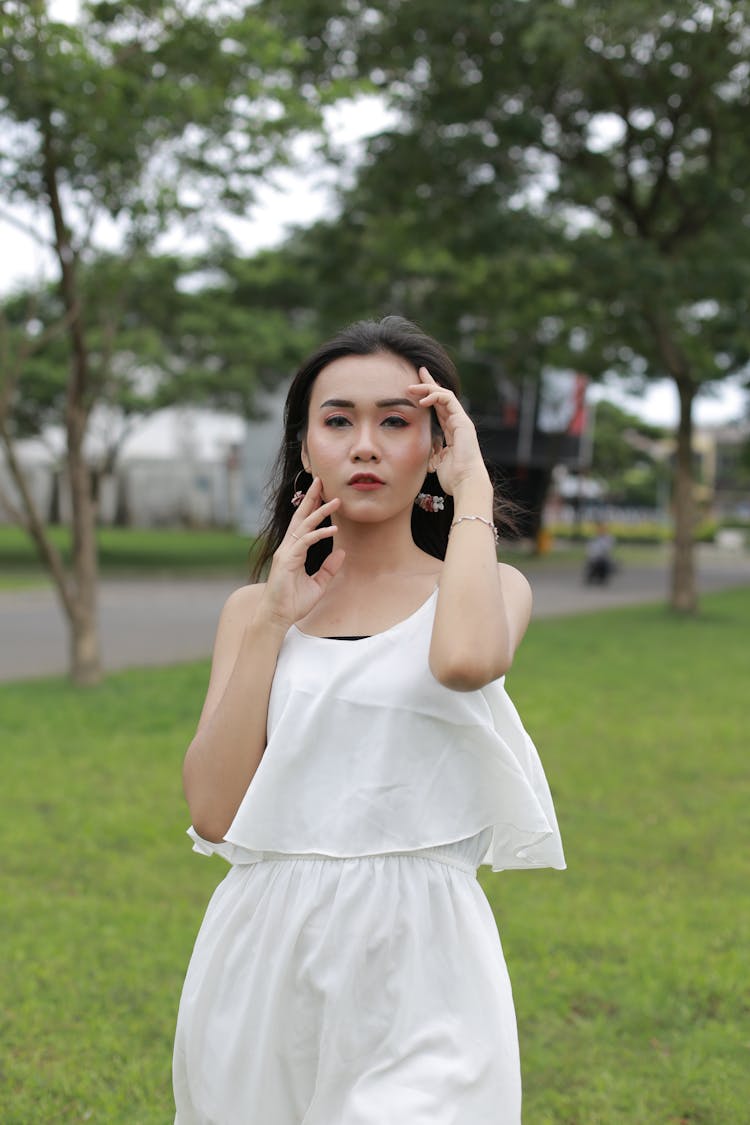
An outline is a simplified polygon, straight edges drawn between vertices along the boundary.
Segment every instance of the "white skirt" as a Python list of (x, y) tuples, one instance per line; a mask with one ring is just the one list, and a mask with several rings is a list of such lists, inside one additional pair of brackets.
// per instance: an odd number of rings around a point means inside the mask
[(474, 874), (487, 846), (487, 832), (455, 844), (416, 852), (351, 858), (268, 856), (260, 862), (234, 865), (211, 899), (190, 962), (179, 1009), (174, 1058), (175, 1125), (519, 1125), (521, 1096), (517, 1034), (511, 989), (494, 918)]

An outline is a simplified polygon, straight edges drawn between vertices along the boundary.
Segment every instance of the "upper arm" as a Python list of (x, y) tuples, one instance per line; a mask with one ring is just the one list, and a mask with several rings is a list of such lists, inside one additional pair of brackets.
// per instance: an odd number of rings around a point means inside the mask
[(498, 566), (505, 606), (511, 652), (512, 657), (521, 642), (530, 622), (532, 609), (532, 591), (527, 579), (517, 568), (501, 562)]
[(222, 697), (235, 665), (246, 627), (252, 622), (264, 588), (264, 584), (242, 586), (231, 594), (222, 609), (215, 638), (209, 684), (197, 728), (198, 732), (208, 722)]
[(470, 586), (464, 586), (462, 593), (467, 595), (462, 607), (450, 604), (439, 621), (437, 615), (430, 647), (429, 664), (434, 677), (447, 688), (458, 691), (474, 691), (497, 679), (508, 671), (530, 620), (532, 603), (531, 589), (525, 576), (513, 567), (501, 562), (498, 571), (499, 584), (492, 581), (489, 588), (480, 593)]

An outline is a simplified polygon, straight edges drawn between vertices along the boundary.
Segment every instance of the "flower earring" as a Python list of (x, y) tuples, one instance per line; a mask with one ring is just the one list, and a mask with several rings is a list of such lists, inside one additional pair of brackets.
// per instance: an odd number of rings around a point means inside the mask
[(298, 487), (298, 483), (299, 477), (308, 471), (303, 467), (296, 475), (293, 484), (293, 494), (291, 498), (291, 503), (293, 507), (297, 508), (301, 503), (306, 493)]
[(436, 495), (420, 492), (415, 499), (415, 503), (418, 507), (427, 512), (434, 513), (444, 510), (444, 496), (440, 495)]

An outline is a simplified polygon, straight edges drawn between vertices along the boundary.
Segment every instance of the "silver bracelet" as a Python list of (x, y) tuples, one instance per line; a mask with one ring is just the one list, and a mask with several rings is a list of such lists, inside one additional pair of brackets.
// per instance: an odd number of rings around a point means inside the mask
[(494, 523), (490, 520), (478, 515), (465, 515), (457, 518), (451, 523), (450, 528), (451, 530), (463, 521), (477, 521), (481, 522), (487, 526), (492, 530), (496, 544), (499, 542), (499, 537), (497, 529)]

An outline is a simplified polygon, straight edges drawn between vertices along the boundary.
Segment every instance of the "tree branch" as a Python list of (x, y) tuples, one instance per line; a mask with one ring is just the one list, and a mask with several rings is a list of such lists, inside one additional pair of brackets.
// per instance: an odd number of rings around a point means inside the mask
[(19, 219), (11, 212), (0, 206), (0, 219), (15, 227), (23, 233), (35, 241), (46, 249), (54, 251), (55, 247), (53, 241), (47, 239), (43, 236), (34, 228), (30, 225)]
[[(24, 333), (15, 361), (11, 356), (10, 339), (10, 331), (7, 318), (0, 308), (0, 363), (1, 367), (0, 382), (0, 421), (7, 418), (13, 393), (21, 379), (24, 365), (31, 356), (48, 342), (68, 329), (72, 319), (77, 313), (77, 306), (64, 314), (59, 320), (48, 326), (35, 338)], [(31, 320), (38, 304), (38, 295), (32, 294), (29, 299), (24, 319)]]
[[(61, 291), (64, 304), (70, 318), (69, 322), (73, 360), (68, 397), (69, 415), (76, 414), (85, 419), (89, 409), (88, 397), (89, 381), (88, 357), (82, 320), (82, 313), (77, 296), (75, 272), (75, 257), (64, 218), (57, 182), (57, 169), (54, 157), (51, 130), (47, 121), (43, 129), (44, 181), (48, 196), (55, 232), (55, 248), (61, 271)], [(82, 440), (82, 434), (77, 434), (78, 439)]]
[(679, 385), (683, 383), (693, 383), (690, 374), (690, 364), (668, 327), (661, 312), (647, 306), (643, 309), (645, 322), (650, 326), (660, 355), (666, 369)]
[(21, 510), (15, 505), (1, 482), (0, 483), (0, 506), (8, 515), (14, 523), (25, 531), (29, 531), (28, 521)]
[(5, 450), (8, 467), (21, 499), (22, 508), (18, 509), (9, 498), (3, 489), (0, 493), (0, 499), (3, 505), (33, 540), (42, 559), (51, 573), (66, 612), (71, 620), (76, 612), (74, 593), (61, 554), (49, 536), (28, 484), (25, 473), (18, 459), (13, 441), (8, 431), (5, 421), (0, 420), (0, 441)]
[(670, 137), (666, 138), (660, 152), (661, 166), (655, 182), (652, 189), (648, 203), (645, 209), (646, 218), (650, 221), (654, 216), (666, 185), (670, 182), (669, 171), (669, 161), (677, 136), (678, 126), (681, 115), (680, 110), (675, 108), (672, 112), (667, 113), (667, 119), (672, 127), (672, 133)]

